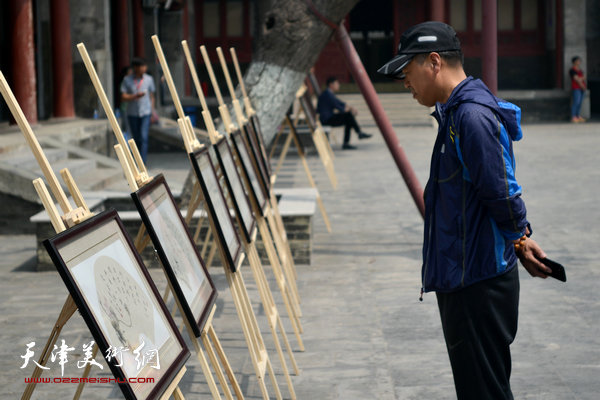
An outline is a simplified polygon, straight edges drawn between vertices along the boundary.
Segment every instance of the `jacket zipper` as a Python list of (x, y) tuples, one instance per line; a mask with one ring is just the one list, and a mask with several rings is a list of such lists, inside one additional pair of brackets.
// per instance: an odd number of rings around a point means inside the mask
[[(428, 230), (428, 246), (425, 261), (425, 268), (423, 273), (422, 282), (422, 288), (421, 286), (419, 301), (423, 302), (424, 286), (424, 282), (426, 279), (429, 262), (429, 258), (431, 249), (431, 245), (432, 223), (432, 217), (430, 214), (430, 218)], [(436, 185), (435, 178), (433, 184)]]

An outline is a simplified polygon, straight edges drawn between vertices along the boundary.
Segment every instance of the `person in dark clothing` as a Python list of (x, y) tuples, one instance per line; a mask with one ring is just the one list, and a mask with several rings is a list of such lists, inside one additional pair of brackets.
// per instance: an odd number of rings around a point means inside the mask
[(435, 291), (458, 399), (513, 399), (510, 383), (511, 365), (510, 345), (516, 336), (518, 317), (519, 285), (517, 258), (532, 276), (546, 278), (552, 271), (540, 261), (546, 254), (530, 236), (532, 232), (521, 195), (522, 191), (516, 180), (513, 142), (522, 138), (519, 108), (494, 96), (482, 82), (466, 76), (463, 67), (463, 57), (460, 43), (453, 28), (441, 22), (425, 22), (408, 29), (401, 37), (398, 54), (378, 71), (397, 80), (401, 80), (420, 104), (435, 108), (434, 116), (439, 123), (430, 166), (430, 177), (425, 190), (425, 216), (421, 300), (424, 292)]
[[(344, 140), (342, 149), (356, 149), (356, 147), (350, 144), (350, 137), (351, 129), (354, 129), (357, 134), (359, 139), (366, 139), (373, 135), (362, 132), (354, 116), (357, 114), (357, 110), (349, 106), (336, 97), (335, 94), (339, 89), (339, 81), (334, 77), (329, 77), (326, 81), (326, 88), (321, 94), (318, 99), (317, 108), (317, 112), (320, 120), (323, 125), (336, 126), (340, 126), (344, 125), (345, 129)], [(339, 111), (336, 114), (335, 110)]]

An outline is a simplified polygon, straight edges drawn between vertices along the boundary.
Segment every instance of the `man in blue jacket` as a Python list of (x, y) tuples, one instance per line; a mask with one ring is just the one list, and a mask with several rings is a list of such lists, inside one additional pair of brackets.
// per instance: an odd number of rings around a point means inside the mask
[(366, 139), (373, 135), (362, 132), (354, 117), (357, 113), (357, 110), (338, 99), (334, 94), (340, 89), (339, 81), (334, 77), (329, 77), (326, 81), (326, 88), (319, 97), (317, 105), (317, 111), (320, 120), (323, 125), (336, 126), (345, 126), (345, 134), (342, 149), (356, 149), (356, 147), (350, 144), (350, 137), (351, 129), (354, 129), (360, 139)]
[(532, 232), (521, 195), (521, 189), (515, 178), (515, 162), (512, 143), (522, 137), (519, 108), (495, 97), (481, 81), (466, 76), (462, 65), (463, 59), (460, 43), (453, 28), (440, 22), (426, 22), (408, 29), (401, 37), (398, 54), (377, 72), (402, 81), (419, 103), (429, 107), (435, 106), (434, 116), (439, 126), (430, 166), (430, 176), (425, 191), (425, 220), (421, 293), (435, 290), (458, 399), (513, 399), (510, 384), (511, 362), (510, 347), (517, 331), (519, 284), (517, 257), (531, 275), (544, 278), (552, 271), (538, 260), (545, 257), (544, 252), (530, 236)]

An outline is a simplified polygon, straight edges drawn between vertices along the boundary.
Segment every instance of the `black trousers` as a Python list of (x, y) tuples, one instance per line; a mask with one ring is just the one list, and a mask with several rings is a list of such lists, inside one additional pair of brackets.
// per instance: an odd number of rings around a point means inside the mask
[(510, 387), (511, 362), (510, 345), (514, 340), (517, 330), (519, 293), (518, 264), (508, 272), (500, 276), (474, 284), (458, 291), (450, 293), (437, 293), (437, 297), (445, 339), (452, 369), (457, 396), (459, 400), (470, 399), (484, 400), (493, 399), (514, 399)]
[(336, 126), (345, 126), (344, 144), (348, 144), (350, 140), (350, 134), (352, 127), (357, 134), (361, 132), (360, 128), (351, 112), (339, 112), (341, 113), (336, 113), (326, 121), (322, 121), (323, 125)]

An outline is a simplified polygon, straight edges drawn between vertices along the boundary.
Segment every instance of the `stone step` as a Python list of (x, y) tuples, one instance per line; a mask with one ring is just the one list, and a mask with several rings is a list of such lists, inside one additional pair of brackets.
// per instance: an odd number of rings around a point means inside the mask
[[(30, 169), (38, 167), (37, 161), (29, 148), (22, 148), (16, 151), (0, 154), (0, 160), (8, 164), (13, 165), (17, 167)], [(68, 152), (66, 149), (56, 148), (44, 148), (43, 151), (50, 164), (52, 164), (59, 160), (64, 159), (68, 157)]]
[(106, 189), (110, 187), (115, 188), (115, 184), (120, 189), (127, 190), (127, 183), (124, 177), (122, 170), (111, 168), (95, 168), (78, 176), (75, 180), (82, 190), (87, 190), (94, 191)]
[[(51, 167), (58, 178), (60, 175), (60, 171), (65, 168), (67, 168), (76, 181), (77, 184), (78, 177), (96, 168), (96, 163), (92, 160), (77, 158), (65, 158), (57, 160), (50, 162)], [(35, 174), (43, 175), (41, 169), (37, 165), (33, 168), (30, 170)]]

